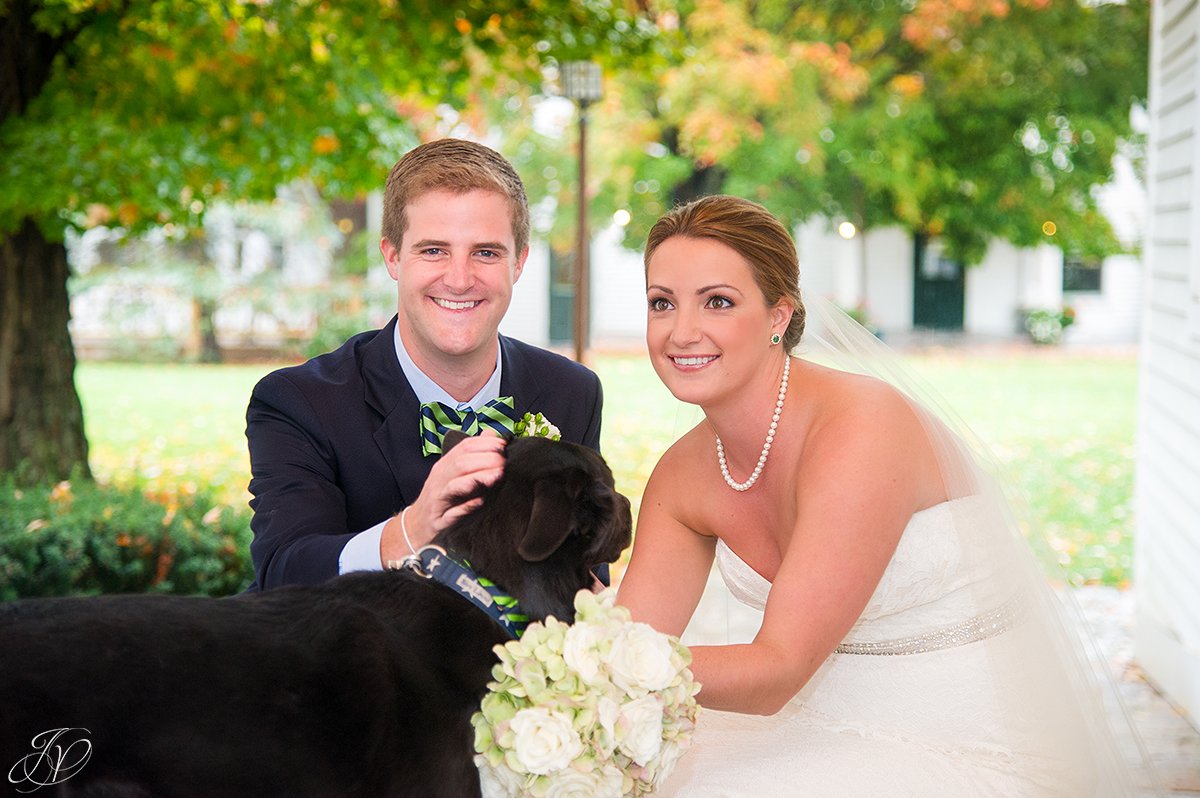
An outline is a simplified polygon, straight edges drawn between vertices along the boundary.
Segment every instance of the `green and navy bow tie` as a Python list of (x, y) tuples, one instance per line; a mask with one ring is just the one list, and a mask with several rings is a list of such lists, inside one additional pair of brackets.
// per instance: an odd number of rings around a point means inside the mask
[(503, 396), (485, 403), (478, 411), (468, 408), (459, 410), (439, 402), (429, 402), (421, 405), (421, 427), (422, 449), (425, 456), (442, 454), (442, 445), (446, 432), (452, 429), (459, 430), (469, 436), (478, 435), (486, 426), (502, 434), (514, 432), (515, 420), (514, 400), (512, 396)]

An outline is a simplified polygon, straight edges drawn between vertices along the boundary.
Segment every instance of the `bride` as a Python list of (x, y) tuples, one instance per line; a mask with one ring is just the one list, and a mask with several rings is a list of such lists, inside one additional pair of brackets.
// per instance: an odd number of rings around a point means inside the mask
[(1128, 785), (1077, 653), (999, 490), (956, 435), (900, 385), (820, 364), (808, 338), (794, 243), (785, 228), (761, 206), (735, 197), (711, 196), (673, 210), (656, 223), (645, 246), (649, 353), (658, 376), (678, 399), (701, 407), (705, 418), (671, 447), (654, 470), (643, 498), (631, 560), (618, 594), (637, 618), (673, 635), (682, 634), (702, 594), (714, 557), (733, 596), (764, 611), (761, 628), (749, 644), (692, 647), (703, 713), (691, 749), (661, 793), (691, 797), (743, 795), (1068, 796), (1126, 794)]

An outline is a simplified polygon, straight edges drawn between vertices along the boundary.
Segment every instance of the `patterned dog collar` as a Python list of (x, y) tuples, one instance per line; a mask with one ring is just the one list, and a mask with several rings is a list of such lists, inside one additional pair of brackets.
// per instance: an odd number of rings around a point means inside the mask
[(432, 580), (449, 588), (485, 612), (514, 639), (520, 639), (529, 621), (515, 598), (506, 594), (493, 582), (475, 573), (467, 561), (460, 562), (451, 557), (441, 546), (429, 545), (404, 560), (404, 567), (422, 577)]

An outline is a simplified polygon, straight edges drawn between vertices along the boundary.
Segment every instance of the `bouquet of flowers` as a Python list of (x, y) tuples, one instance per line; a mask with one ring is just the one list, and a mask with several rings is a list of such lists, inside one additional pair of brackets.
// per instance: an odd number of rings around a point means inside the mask
[(542, 437), (554, 440), (561, 440), (561, 431), (540, 412), (535, 414), (525, 413), (523, 417), (514, 424), (514, 437)]
[(690, 653), (676, 638), (659, 633), (646, 624), (632, 622), (627, 609), (614, 605), (615, 592), (610, 588), (598, 594), (580, 590), (575, 599), (576, 621), (572, 626), (551, 617), (544, 623), (530, 623), (521, 639), (495, 647), (500, 659), (480, 709), (472, 718), (481, 784), (484, 798), (512, 798), (529, 795), (550, 798), (618, 798), (650, 794), (665, 780), (690, 742), (699, 707), (694, 697), (700, 688), (689, 669)]

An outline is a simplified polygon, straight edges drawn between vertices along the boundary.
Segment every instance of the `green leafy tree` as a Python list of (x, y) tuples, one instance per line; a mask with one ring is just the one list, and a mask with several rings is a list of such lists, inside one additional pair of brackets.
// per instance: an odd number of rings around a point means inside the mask
[[(618, 208), (631, 212), (625, 240), (640, 243), (654, 219), (675, 203), (710, 193), (725, 191), (758, 199), (786, 218), (797, 220), (811, 213), (820, 184), (819, 175), (796, 169), (795, 153), (816, 137), (825, 115), (818, 94), (819, 69), (806, 59), (804, 47), (756, 24), (750, 3), (698, 0), (660, 11), (659, 26), (673, 33), (657, 69), (616, 69), (606, 76), (604, 99), (590, 111), (591, 223), (607, 224)], [(563, 180), (555, 193), (560, 207), (575, 207), (577, 187), (572, 180)], [(555, 219), (555, 239), (568, 241), (574, 216), (560, 213)], [(567, 174), (575, 175), (568, 159)], [(573, 130), (566, 139), (574, 143)]]
[(608, 131), (599, 135), (596, 158), (608, 179), (596, 189), (597, 217), (623, 206), (634, 212), (626, 240), (642, 241), (646, 225), (670, 205), (719, 190), (756, 199), (793, 224), (815, 214), (851, 220), (861, 230), (897, 224), (917, 235), (942, 237), (951, 256), (977, 263), (994, 236), (1025, 247), (1045, 240), (1048, 230), (1065, 250), (1098, 257), (1120, 248), (1095, 201), (1094, 187), (1111, 179), (1113, 155), (1123, 146), (1136, 153), (1138, 136), (1131, 128), (1130, 109), (1147, 98), (1148, 0), (1113, 3), (1037, 0), (733, 0), (695, 0), (677, 4), (679, 32), (686, 43), (675, 63), (653, 75), (623, 75), (608, 82), (621, 84), (596, 116)]
[(312, 181), (328, 197), (351, 196), (379, 186), (391, 163), (422, 136), (438, 132), (419, 125), (438, 105), (462, 106), (476, 64), (498, 58), (532, 83), (546, 59), (578, 56), (627, 60), (641, 52), (656, 34), (637, 7), (614, 0), (572, 0), (432, 2), (425, 0), (0, 0), (0, 266), (0, 469), (31, 482), (88, 470), (81, 406), (73, 383), (74, 357), (68, 330), (67, 262), (63, 239), (66, 230), (108, 223), (134, 234), (152, 225), (194, 230), (215, 198), (271, 198), (276, 186), (301, 178)]

